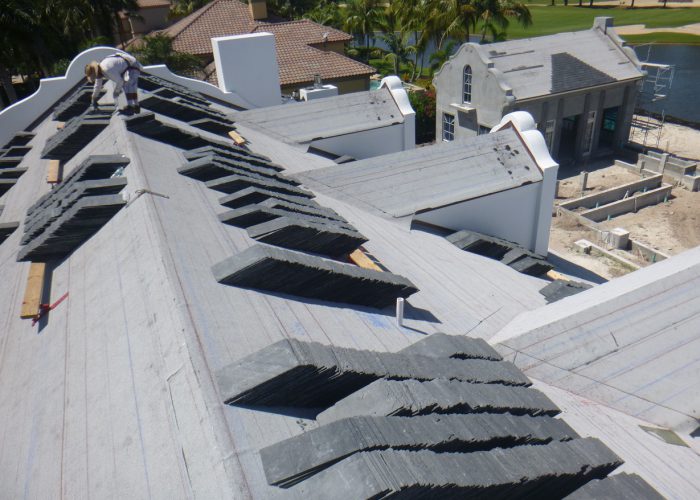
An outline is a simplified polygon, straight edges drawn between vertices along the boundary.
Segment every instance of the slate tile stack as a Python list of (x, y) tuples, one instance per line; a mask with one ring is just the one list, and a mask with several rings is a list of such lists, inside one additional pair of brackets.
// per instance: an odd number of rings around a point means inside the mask
[(32, 148), (27, 144), (36, 134), (24, 132), (17, 132), (0, 150), (0, 197), (15, 185), (18, 178), (26, 172), (27, 168), (19, 166), (25, 156)]
[(325, 469), (344, 458), (359, 452), (388, 449), (417, 450), (431, 450), (438, 453), (467, 453), (495, 448), (504, 448), (532, 444), (544, 444), (554, 441), (567, 441), (579, 437), (564, 421), (550, 417), (513, 416), (508, 414), (494, 415), (477, 414), (467, 415), (440, 415), (433, 414), (416, 417), (380, 417), (362, 416), (345, 418), (309, 431), (261, 450), (261, 456), (268, 483), (287, 488)]
[(542, 256), (531, 252), (519, 245), (502, 239), (467, 230), (461, 230), (448, 236), (446, 239), (462, 250), (498, 260), (519, 272), (534, 276), (539, 276), (546, 273), (554, 267)]
[[(434, 334), (397, 353), (372, 353), (289, 340), (275, 343), (220, 370), (217, 375), (221, 394), (226, 403), (263, 406), (310, 407), (324, 410), (316, 416), (319, 426), (259, 451), (268, 483), (287, 489), (292, 498), (533, 498), (560, 498), (573, 493), (573, 498), (601, 498), (620, 491), (627, 479), (605, 478), (623, 462), (599, 440), (581, 437), (563, 421), (555, 417), (560, 411), (543, 393), (529, 387), (529, 380), (516, 368), (503, 360), (486, 342), (461, 336)], [(642, 498), (657, 498), (652, 487), (635, 477), (629, 487)]]
[(66, 122), (86, 112), (90, 107), (92, 98), (93, 84), (82, 84), (73, 92), (64, 99), (54, 108), (53, 119), (57, 121)]
[(362, 269), (350, 264), (322, 258), (326, 257), (342, 259), (368, 240), (335, 211), (320, 206), (312, 199), (314, 195), (299, 185), (298, 181), (281, 173), (283, 169), (266, 158), (242, 148), (218, 145), (210, 145), (192, 149), (183, 153), (187, 162), (177, 170), (181, 174), (203, 182), (207, 187), (228, 194), (220, 200), (221, 204), (235, 209), (219, 215), (219, 219), (224, 223), (245, 229), (250, 237), (257, 241), (280, 248), (257, 245), (216, 265), (211, 269), (220, 283), (272, 292), (290, 294), (302, 297), (376, 307), (387, 307), (399, 297), (406, 297), (418, 290), (408, 280), (392, 274)]
[(143, 74), (139, 80), (139, 87), (150, 92), (140, 100), (141, 107), (149, 110), (187, 123), (198, 128), (221, 135), (225, 135), (230, 131), (235, 129), (232, 121), (225, 116), (225, 114), (211, 107), (210, 103), (199, 94), (191, 91), (184, 87), (147, 74)]
[(243, 359), (224, 368), (217, 373), (220, 391), (226, 403), (233, 403), (271, 406), (289, 406), (319, 408), (328, 406), (379, 379), (428, 381), (439, 379), (511, 386), (528, 386), (531, 382), (511, 362), (477, 359), (466, 360), (443, 358), (439, 363), (429, 356), (356, 350), (291, 339), (286, 339), (273, 344)]
[(153, 112), (140, 112), (142, 113), (123, 119), (126, 125), (128, 130), (148, 138), (162, 142), (183, 149), (191, 149), (210, 145), (210, 141), (200, 135), (192, 133), (156, 119)]
[(590, 288), (592, 285), (585, 283), (558, 279), (553, 281), (541, 289), (540, 292), (545, 298), (548, 304), (549, 303), (555, 302), (569, 296), (572, 296)]
[(65, 162), (69, 160), (86, 146), (109, 125), (111, 116), (113, 112), (113, 109), (103, 107), (98, 111), (89, 110), (71, 119), (65, 123), (64, 128), (60, 130), (47, 141), (41, 156), (45, 159), (57, 159)]
[(17, 257), (17, 261), (42, 261), (66, 256), (92, 236), (124, 206), (125, 202), (118, 193), (126, 186), (128, 180), (122, 175), (117, 175), (129, 162), (128, 158), (120, 155), (101, 155), (90, 157), (73, 170), (63, 181), (28, 209), (21, 244), (24, 245)]
[(592, 480), (566, 497), (566, 500), (597, 500), (604, 499), (627, 500), (661, 500), (665, 497), (662, 496), (640, 477), (634, 474), (621, 473), (601, 479)]
[[(0, 245), (16, 230), (19, 225), (19, 222), (6, 222), (4, 223), (0, 223)], [(0, 205), (0, 214), (1, 216), (4, 209), (4, 206)]]

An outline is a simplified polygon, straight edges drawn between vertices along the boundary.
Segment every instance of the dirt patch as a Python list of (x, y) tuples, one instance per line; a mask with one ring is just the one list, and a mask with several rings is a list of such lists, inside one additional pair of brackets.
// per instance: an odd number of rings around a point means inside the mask
[[(694, 247), (700, 245), (700, 192), (691, 192), (675, 186), (669, 201), (641, 209), (635, 213), (628, 213), (613, 218), (609, 221), (599, 223), (599, 229), (612, 229), (620, 227), (630, 232), (630, 237), (668, 255), (673, 255)], [(587, 227), (577, 224), (573, 219), (562, 217), (553, 217), (550, 239), (550, 247), (566, 259), (590, 270), (608, 279), (628, 273), (631, 270), (609, 258), (585, 255), (576, 251), (575, 241), (586, 239), (598, 244), (596, 233)], [(641, 179), (639, 175), (622, 167), (610, 166), (589, 172), (587, 195)], [(580, 183), (578, 174), (560, 180), (560, 197), (555, 201), (559, 203), (580, 196)], [(650, 264), (641, 256), (625, 250), (612, 250), (615, 254), (642, 267)]]

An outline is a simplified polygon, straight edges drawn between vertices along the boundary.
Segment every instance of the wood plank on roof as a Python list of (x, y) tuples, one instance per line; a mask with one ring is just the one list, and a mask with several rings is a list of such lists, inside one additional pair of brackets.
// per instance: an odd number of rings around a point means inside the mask
[(41, 299), (43, 294), (45, 281), (46, 263), (38, 262), (32, 262), (30, 266), (20, 316), (23, 319), (35, 318), (38, 314), (40, 309)]

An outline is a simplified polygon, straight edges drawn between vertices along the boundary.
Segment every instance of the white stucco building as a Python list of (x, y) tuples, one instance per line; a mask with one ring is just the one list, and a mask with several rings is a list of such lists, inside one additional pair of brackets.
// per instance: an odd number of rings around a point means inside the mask
[(612, 18), (598, 17), (590, 30), (482, 45), (466, 42), (433, 78), (437, 94), (436, 132), (438, 140), (448, 141), (487, 133), (508, 112), (523, 110), (533, 116), (552, 156), (563, 165), (588, 159), (620, 149), (627, 141), (638, 85), (644, 74), (633, 50), (625, 46), (612, 27)]

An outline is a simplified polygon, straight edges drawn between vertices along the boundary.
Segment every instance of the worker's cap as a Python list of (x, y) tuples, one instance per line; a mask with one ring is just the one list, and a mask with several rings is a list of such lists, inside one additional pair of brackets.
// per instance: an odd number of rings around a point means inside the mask
[(85, 66), (85, 75), (87, 79), (91, 83), (95, 81), (98, 76), (99, 68), (99, 64), (97, 61), (93, 61)]

